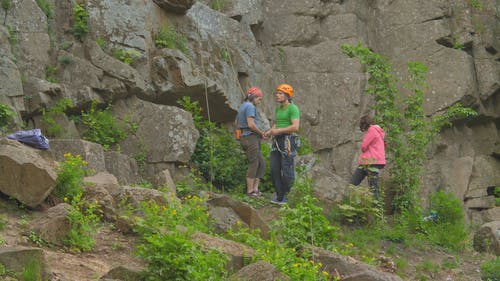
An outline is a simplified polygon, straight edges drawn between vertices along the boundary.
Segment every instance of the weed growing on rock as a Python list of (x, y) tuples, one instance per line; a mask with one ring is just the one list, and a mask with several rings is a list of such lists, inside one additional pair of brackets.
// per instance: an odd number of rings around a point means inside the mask
[(10, 106), (0, 103), (0, 131), (2, 131), (7, 127), (9, 126), (12, 121), (14, 114)]
[(187, 53), (186, 39), (183, 35), (176, 31), (172, 25), (167, 24), (163, 26), (158, 29), (155, 35), (154, 41), (157, 48), (162, 48), (177, 49), (183, 52), (183, 53)]
[(65, 110), (73, 106), (72, 99), (60, 99), (55, 105), (47, 109), (42, 109), (42, 116), (41, 120), (43, 124), (47, 126), (47, 132), (48, 136), (56, 137), (60, 137), (63, 133), (63, 129), (60, 124), (57, 123), (56, 119), (61, 118), (59, 117), (65, 116)]
[(73, 7), (73, 12), (74, 22), (72, 30), (73, 34), (79, 41), (83, 41), (84, 36), (89, 32), (89, 26), (88, 22), (89, 18), (89, 14), (85, 7), (79, 4), (75, 4)]

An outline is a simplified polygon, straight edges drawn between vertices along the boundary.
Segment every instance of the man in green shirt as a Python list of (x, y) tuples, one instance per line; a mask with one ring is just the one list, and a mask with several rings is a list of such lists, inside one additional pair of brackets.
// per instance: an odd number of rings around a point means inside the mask
[(276, 101), (279, 105), (276, 109), (276, 118), (275, 123), (270, 130), (265, 133), (265, 137), (273, 136), (272, 148), (270, 156), (270, 161), (271, 177), (276, 193), (276, 197), (270, 202), (276, 204), (284, 204), (287, 202), (286, 195), (290, 190), (293, 185), (295, 179), (294, 162), (297, 147), (296, 143), (298, 136), (293, 134), (299, 131), (300, 121), (300, 112), (297, 106), (292, 103), (293, 93), (293, 88), (287, 84), (280, 84), (276, 90)]

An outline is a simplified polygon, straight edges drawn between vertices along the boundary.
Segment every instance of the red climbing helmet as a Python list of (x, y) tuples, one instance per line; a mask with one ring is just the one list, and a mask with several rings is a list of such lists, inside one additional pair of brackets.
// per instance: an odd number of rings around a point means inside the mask
[(248, 89), (246, 93), (247, 97), (250, 95), (254, 95), (256, 97), (262, 97), (263, 95), (263, 94), (260, 88), (256, 87), (252, 87)]

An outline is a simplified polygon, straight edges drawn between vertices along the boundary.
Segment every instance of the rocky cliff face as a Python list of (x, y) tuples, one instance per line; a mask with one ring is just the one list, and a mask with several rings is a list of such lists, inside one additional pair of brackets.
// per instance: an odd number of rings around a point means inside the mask
[[(39, 120), (42, 110), (54, 105), (61, 98), (72, 98), (76, 109), (85, 108), (92, 101), (117, 104), (113, 114), (120, 116), (134, 112), (142, 127), (138, 137), (152, 138), (151, 132), (162, 130), (164, 143), (153, 148), (154, 142), (146, 146), (148, 171), (153, 175), (158, 171), (187, 161), (197, 139), (191, 119), (182, 109), (175, 108), (180, 97), (188, 96), (209, 108), (211, 121), (231, 122), (248, 86), (259, 86), (265, 90), (263, 119), (272, 118), (274, 109), (273, 88), (284, 81), (296, 88), (296, 102), (302, 110), (301, 133), (309, 138), (324, 169), (348, 179), (355, 164), (361, 133), (357, 131), (357, 118), (369, 111), (372, 100), (364, 94), (368, 79), (359, 64), (341, 53), (340, 44), (362, 42), (373, 50), (388, 57), (403, 80), (407, 61), (418, 60), (428, 65), (430, 89), (426, 94), (425, 110), (428, 115), (438, 114), (451, 105), (459, 101), (478, 110), (479, 116), (444, 131), (441, 138), (430, 151), (425, 194), (441, 187), (453, 191), (472, 209), (471, 215), (482, 221), (480, 211), (492, 207), (487, 198), (486, 187), (500, 185), (499, 111), (500, 79), (500, 2), (493, 0), (468, 1), (356, 0), (231, 0), (219, 12), (210, 8), (211, 1), (192, 1), (49, 0), (50, 7), (42, 9), (35, 0), (12, 1), (12, 7), (0, 10), (3, 24), (0, 28), (0, 102), (16, 108), (18, 126), (25, 120)], [(167, 24), (174, 27), (182, 36), (177, 39), (186, 42), (184, 51), (155, 47), (155, 34)], [(80, 39), (75, 37), (73, 8), (78, 2), (89, 12), (89, 32)], [(128, 138), (123, 144), (121, 153), (132, 156), (138, 153), (137, 140)], [(127, 64), (112, 55), (115, 49), (135, 54), (132, 62)], [(79, 133), (68, 120), (68, 132), (73, 132), (67, 137), (78, 138)]]

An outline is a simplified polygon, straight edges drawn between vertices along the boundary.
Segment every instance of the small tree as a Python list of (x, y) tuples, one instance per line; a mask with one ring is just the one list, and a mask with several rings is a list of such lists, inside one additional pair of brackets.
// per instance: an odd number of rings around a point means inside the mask
[(400, 97), (397, 85), (397, 79), (388, 60), (364, 47), (360, 43), (355, 46), (345, 44), (340, 47), (346, 55), (359, 59), (360, 63), (366, 66), (366, 71), (370, 76), (368, 81), (370, 86), (366, 92), (373, 96), (375, 101), (373, 108), (376, 112), (375, 121), (387, 131), (386, 139), (388, 156), (392, 160), (390, 173), (396, 188), (393, 206), (396, 210), (411, 216), (420, 216), (420, 201), (418, 197), (418, 193), (421, 187), (421, 177), (424, 171), (423, 165), (426, 159), (425, 150), (430, 142), (433, 141), (443, 127), (451, 124), (450, 120), (476, 115), (477, 113), (471, 109), (463, 107), (458, 103), (451, 107), (442, 115), (427, 119), (423, 109), (423, 95), (428, 86), (426, 80), (427, 67), (422, 62), (408, 62), (408, 69), (410, 81), (405, 86), (410, 89), (412, 94), (404, 100)]

